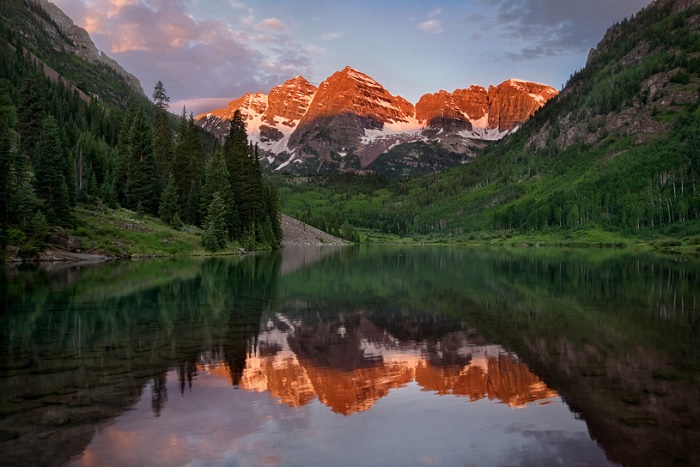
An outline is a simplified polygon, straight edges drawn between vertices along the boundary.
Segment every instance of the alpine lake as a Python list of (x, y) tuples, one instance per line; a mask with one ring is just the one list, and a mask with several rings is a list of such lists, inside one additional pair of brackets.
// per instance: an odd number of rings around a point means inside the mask
[(0, 465), (35, 466), (506, 466), (700, 465), (700, 259), (609, 249), (490, 249), (486, 248), (370, 246), (293, 248), (241, 257), (195, 258), (100, 263), (4, 266), (0, 278)]

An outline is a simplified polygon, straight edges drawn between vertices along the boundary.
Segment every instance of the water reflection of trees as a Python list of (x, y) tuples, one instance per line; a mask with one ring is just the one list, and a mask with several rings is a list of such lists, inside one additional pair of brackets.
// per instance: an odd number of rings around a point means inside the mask
[[(144, 387), (150, 387), (152, 408), (156, 417), (167, 405), (168, 396), (166, 375), (170, 368), (177, 368), (181, 392), (196, 380), (197, 364), (202, 351), (215, 348), (229, 365), (233, 376), (240, 375), (256, 339), (261, 314), (273, 298), (280, 260), (276, 255), (258, 255), (244, 258), (230, 258), (119, 263), (59, 270), (46, 270), (22, 267), (0, 274), (0, 292), (6, 308), (0, 316), (0, 432), (7, 433), (10, 439), (4, 442), (0, 462), (16, 465), (60, 465), (85, 446), (94, 432), (93, 423), (110, 418), (135, 403)], [(65, 436), (45, 437), (47, 413), (57, 426), (72, 433), (70, 443), (52, 448), (52, 441), (65, 443)]]
[[(578, 415), (586, 420), (592, 435), (613, 460), (632, 465), (675, 463), (690, 465), (700, 463), (700, 405), (690, 402), (700, 399), (698, 336), (700, 325), (700, 262), (640, 253), (609, 250), (543, 250), (533, 249), (482, 251), (468, 249), (414, 248), (348, 250), (342, 269), (332, 257), (309, 270), (282, 278), (279, 295), (281, 301), (327, 301), (328, 308), (356, 296), (391, 311), (371, 319), (401, 339), (424, 338), (431, 328), (431, 322), (401, 323), (401, 315), (418, 308), (468, 320), (485, 337), (513, 350), (551, 386), (559, 391)], [(437, 378), (443, 384), (452, 377), (446, 373)]]
[[(243, 384), (251, 357), (268, 359), (283, 351), (279, 343), (261, 340), (261, 316), (272, 310), (298, 318), (300, 324), (289, 342), (302, 364), (267, 369), (278, 396), (300, 406), (318, 395), (340, 411), (362, 406), (367, 399), (333, 399), (333, 392), (357, 378), (389, 382), (383, 385), (357, 387), (373, 398), (416, 377), (421, 386), (440, 393), (478, 397), (482, 392), (490, 366), (509, 375), (510, 387), (530, 387), (535, 383), (505, 356), (486, 359), (482, 366), (474, 365), (474, 357), (458, 349), (460, 338), (482, 346), (495, 341), (516, 352), (587, 421), (592, 433), (614, 459), (622, 461), (675, 459), (687, 465), (698, 459), (698, 412), (697, 401), (699, 299), (700, 268), (697, 263), (615, 251), (482, 251), (451, 249), (347, 249), (308, 265), (300, 264), (279, 280), (280, 258), (274, 255), (234, 258), (119, 263), (61, 271), (19, 268), (0, 274), (0, 292), (5, 310), (0, 316), (0, 432), (13, 439), (3, 442), (0, 464), (58, 464), (87, 444), (96, 423), (114, 416), (137, 401), (143, 388), (150, 389), (154, 413), (167, 409), (167, 370), (176, 367), (181, 394), (196, 384), (197, 370), (210, 361), (222, 365), (233, 384)], [(396, 349), (422, 341), (426, 358), (414, 374), (361, 346)], [(49, 423), (61, 423), (73, 436), (41, 438)], [(536, 397), (547, 394), (545, 388), (531, 387)], [(497, 399), (509, 392), (492, 386)], [(285, 330), (286, 324), (274, 321), (273, 326)], [(313, 379), (318, 387), (301, 387)], [(362, 335), (361, 344), (348, 338)]]

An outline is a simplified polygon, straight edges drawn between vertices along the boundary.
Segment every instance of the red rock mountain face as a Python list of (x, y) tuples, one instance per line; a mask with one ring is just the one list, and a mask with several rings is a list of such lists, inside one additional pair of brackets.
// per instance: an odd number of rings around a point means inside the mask
[(514, 80), (509, 80), (495, 87), (491, 85), (488, 90), (480, 86), (472, 86), (467, 89), (457, 89), (452, 94), (442, 90), (437, 93), (422, 96), (416, 106), (416, 118), (429, 126), (433, 126), (435, 122), (443, 122), (445, 119), (470, 122), (472, 127), (478, 127), (501, 132), (508, 132), (523, 124), (529, 118), (550, 99), (558, 94), (557, 90), (549, 86), (536, 83)]
[(264, 121), (269, 124), (274, 124), (281, 120), (282, 124), (290, 127), (294, 126), (294, 122), (298, 121), (307, 113), (311, 100), (318, 90), (303, 77), (298, 76), (281, 85), (273, 88), (268, 95), (268, 105), (265, 115)]
[(311, 160), (316, 168), (333, 166), (340, 170), (361, 170), (370, 166), (379, 155), (400, 144), (422, 141), (435, 141), (451, 152), (470, 157), (474, 141), (499, 139), (520, 126), (557, 93), (551, 86), (511, 79), (488, 89), (476, 85), (450, 93), (445, 91), (423, 95), (415, 106), (400, 96), (394, 96), (372, 78), (347, 66), (326, 79), (316, 88), (300, 75), (272, 89), (268, 95), (260, 93), (247, 94), (231, 102), (227, 106), (195, 117), (199, 125), (221, 138), (226, 135), (230, 120), (237, 109), (242, 112), (251, 141), (257, 144), (272, 169), (303, 165)]
[(306, 114), (299, 125), (308, 124), (321, 117), (330, 117), (346, 113), (375, 119), (380, 122), (400, 121), (405, 123), (414, 113), (414, 107), (410, 102), (399, 96), (393, 96), (372, 78), (349, 67), (347, 67), (341, 71), (337, 72), (321, 83), (317, 92)]

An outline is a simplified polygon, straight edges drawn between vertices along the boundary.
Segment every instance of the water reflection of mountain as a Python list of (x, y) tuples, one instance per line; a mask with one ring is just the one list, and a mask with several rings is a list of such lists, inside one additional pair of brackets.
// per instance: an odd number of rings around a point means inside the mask
[(516, 352), (551, 387), (556, 389), (576, 414), (587, 423), (591, 437), (604, 447), (609, 458), (624, 465), (700, 465), (700, 405), (688, 401), (700, 400), (700, 261), (626, 251), (604, 250), (551, 250), (529, 249), (487, 251), (453, 248), (368, 247), (363, 251), (348, 250), (342, 260), (325, 259), (312, 268), (281, 279), (278, 294), (281, 299), (314, 301), (332, 307), (354, 299), (387, 310), (382, 316), (373, 316), (373, 321), (401, 340), (420, 339), (427, 331), (422, 322), (412, 326), (394, 326), (393, 321), (408, 310), (423, 309), (470, 321), (484, 337)]
[[(388, 394), (391, 389), (400, 388), (414, 381), (424, 390), (440, 395), (467, 396), (472, 402), (486, 398), (513, 406), (518, 406), (555, 397), (557, 392), (549, 388), (514, 355), (497, 345), (484, 345), (474, 333), (461, 322), (432, 317), (437, 327), (449, 327), (455, 330), (420, 341), (400, 341), (376, 325), (361, 311), (345, 311), (334, 320), (316, 318), (310, 322), (278, 313), (264, 318), (255, 353), (249, 357), (240, 384), (246, 390), (265, 392), (294, 408), (317, 399), (337, 413), (348, 415), (370, 409), (375, 402)], [(412, 326), (414, 319), (408, 319), (406, 323)], [(222, 373), (220, 367), (209, 370)]]
[[(264, 388), (288, 405), (302, 406), (317, 398), (339, 414), (363, 411), (396, 387), (411, 383), (435, 393), (474, 399), (486, 398), (518, 406), (548, 397), (553, 387), (588, 425), (591, 435), (615, 461), (634, 466), (648, 463), (692, 465), (700, 463), (700, 417), (698, 401), (700, 268), (697, 263), (610, 251), (478, 251), (454, 249), (349, 249), (285, 262), (275, 255), (238, 258), (120, 263), (58, 271), (19, 268), (0, 275), (0, 293), (5, 309), (0, 315), (0, 465), (60, 465), (90, 442), (95, 429), (125, 411), (145, 392), (154, 414), (162, 413), (175, 395), (166, 393), (165, 376), (175, 367), (182, 392), (196, 383), (198, 371), (218, 372), (242, 388)], [(463, 319), (474, 327), (455, 326)], [(288, 274), (278, 274), (284, 264)]]

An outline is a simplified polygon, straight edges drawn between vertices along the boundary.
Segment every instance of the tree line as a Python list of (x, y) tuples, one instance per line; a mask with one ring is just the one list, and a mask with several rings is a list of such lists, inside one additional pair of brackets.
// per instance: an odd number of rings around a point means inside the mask
[(74, 208), (78, 203), (116, 208), (123, 207), (156, 216), (177, 229), (185, 224), (202, 227), (202, 244), (213, 252), (235, 242), (244, 247), (279, 246), (282, 239), (277, 189), (263, 177), (257, 147), (249, 145), (242, 116), (237, 111), (224, 144), (210, 143), (184, 108), (179, 118), (169, 112), (169, 98), (161, 81), (155, 85), (152, 104), (144, 97), (134, 97), (126, 110), (110, 107), (94, 99), (87, 99), (58, 79), (56, 83), (43, 74), (43, 70), (24, 50), (20, 37), (3, 28), (0, 44), (0, 197), (0, 245), (19, 245), (29, 252), (42, 247), (53, 226), (76, 227)]

